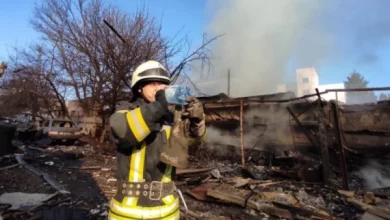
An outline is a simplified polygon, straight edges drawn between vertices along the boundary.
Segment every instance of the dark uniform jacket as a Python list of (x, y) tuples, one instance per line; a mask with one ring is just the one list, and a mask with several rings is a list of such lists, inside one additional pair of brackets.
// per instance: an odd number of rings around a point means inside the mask
[[(120, 109), (110, 117), (110, 124), (112, 133), (112, 137), (117, 147), (117, 166), (116, 177), (119, 184), (130, 182), (148, 182), (155, 181), (170, 182), (175, 171), (174, 167), (160, 162), (160, 155), (164, 144), (168, 144), (168, 140), (170, 132), (170, 128), (173, 122), (173, 113), (163, 109), (159, 103), (160, 102), (146, 103), (140, 98), (133, 102), (128, 107)], [(177, 195), (175, 193), (160, 200), (151, 200), (146, 197), (141, 196), (129, 197), (118, 192), (115, 196), (110, 205), (110, 212), (115, 214), (116, 217), (125, 217), (126, 205), (136, 207), (163, 207), (169, 204), (175, 204), (175, 207), (167, 208), (163, 210), (170, 210), (165, 216), (169, 215), (175, 212), (179, 213), (179, 204)], [(126, 215), (135, 218), (138, 216)]]

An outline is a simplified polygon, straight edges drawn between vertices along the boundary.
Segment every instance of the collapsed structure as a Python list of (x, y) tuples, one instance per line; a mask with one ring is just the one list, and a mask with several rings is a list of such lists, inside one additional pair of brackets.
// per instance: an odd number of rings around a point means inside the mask
[[(376, 162), (388, 164), (386, 158), (390, 151), (388, 144), (390, 105), (389, 101), (360, 105), (347, 105), (332, 101), (328, 102), (321, 99), (321, 93), (296, 98), (293, 93), (280, 93), (269, 95), (252, 97), (232, 98), (222, 94), (210, 97), (200, 97), (204, 105), (209, 133), (206, 143), (191, 150), (189, 160), (191, 169), (177, 169), (176, 185), (184, 192), (185, 204), (181, 202), (181, 210), (187, 219), (258, 219), (259, 217), (289, 219), (353, 219), (357, 217), (364, 219), (390, 219), (390, 213), (388, 206), (390, 193), (389, 186), (383, 181), (379, 184), (367, 186), (359, 171), (367, 158), (375, 158)], [(95, 219), (105, 219), (107, 215), (107, 203), (116, 192), (115, 165), (115, 152), (109, 142), (104, 144), (84, 138), (89, 144), (77, 147), (61, 146), (51, 146), (43, 142), (19, 142), (16, 152), (8, 152), (0, 160), (2, 174), (0, 192), (0, 201), (12, 201), (11, 207), (0, 205), (0, 212), (3, 218), (22, 219), (50, 218), (55, 215), (84, 212), (84, 218)], [(40, 196), (37, 203), (28, 204), (19, 197), (27, 198)], [(27, 188), (12, 181), (24, 181), (29, 183)], [(317, 100), (309, 100), (308, 97), (317, 97)], [(43, 194), (36, 195), (29, 192), (38, 192)], [(365, 173), (374, 173), (372, 168)]]
[[(229, 130), (237, 128), (241, 125), (239, 120), (244, 120), (244, 131), (250, 133), (255, 129), (257, 133), (262, 134), (261, 127), (273, 128), (273, 129), (265, 131), (274, 135), (263, 135), (269, 138), (261, 141), (278, 148), (284, 145), (291, 148), (293, 146), (316, 146), (318, 143), (313, 142), (313, 138), (318, 140), (318, 128), (321, 123), (326, 125), (329, 137), (328, 146), (333, 147), (336, 143), (336, 124), (340, 125), (343, 140), (343, 144), (346, 149), (367, 153), (376, 153), (381, 154), (390, 151), (388, 144), (390, 140), (387, 135), (390, 133), (389, 123), (390, 111), (389, 101), (383, 101), (376, 103), (370, 103), (362, 105), (355, 105), (337, 104), (335, 100), (330, 102), (324, 101), (309, 101), (305, 99), (316, 94), (295, 98), (293, 93), (277, 93), (279, 94), (252, 97), (238, 98), (230, 98), (223, 94), (211, 97), (201, 98), (206, 110), (208, 125), (217, 127), (223, 130)], [(244, 116), (240, 119), (240, 107), (242, 108)], [(276, 137), (274, 131), (281, 135)], [(309, 136), (307, 132), (311, 133)]]
[[(321, 155), (325, 173), (329, 173), (329, 149), (334, 150), (339, 156), (339, 165), (342, 172), (344, 181), (347, 181), (344, 151), (354, 154), (382, 157), (390, 153), (389, 139), (390, 129), (390, 101), (384, 101), (359, 105), (348, 105), (332, 100), (328, 102), (321, 99), (321, 94), (332, 92), (336, 92), (355, 91), (386, 90), (390, 88), (374, 88), (372, 89), (343, 89), (331, 90), (320, 93), (317, 88), (317, 94), (306, 95), (302, 97), (296, 98), (293, 93), (280, 93), (271, 95), (237, 98), (231, 98), (223, 94), (211, 97), (203, 98), (207, 115), (206, 119), (209, 126), (217, 127), (219, 130), (227, 132), (240, 129), (236, 134), (241, 136), (240, 146), (244, 154), (244, 149), (279, 150), (301, 151), (318, 150)], [(314, 101), (309, 101), (308, 98), (319, 97)], [(242, 162), (245, 167), (245, 155), (242, 156)], [(244, 141), (248, 135), (250, 141)], [(345, 182), (345, 188), (349, 188)]]

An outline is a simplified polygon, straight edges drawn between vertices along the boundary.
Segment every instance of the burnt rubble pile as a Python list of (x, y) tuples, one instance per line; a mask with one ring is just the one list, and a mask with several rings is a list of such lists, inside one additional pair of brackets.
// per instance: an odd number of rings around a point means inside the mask
[(115, 169), (115, 158), (114, 154), (108, 154), (99, 147), (86, 144), (82, 146), (56, 145), (35, 145), (31, 144), (19, 146), (17, 151), (11, 154), (0, 157), (0, 212), (3, 219), (106, 219), (109, 199), (113, 194), (112, 191), (116, 186), (113, 172)]
[[(390, 188), (374, 189), (369, 189), (358, 172), (365, 163), (360, 162), (365, 158), (357, 158), (348, 155), (348, 189), (344, 190), (338, 164), (331, 164), (331, 172), (328, 184), (324, 185), (322, 167), (320, 155), (315, 158), (311, 158), (306, 155), (304, 157), (295, 152), (295, 156), (285, 156), (286, 152), (279, 152), (275, 154), (256, 152), (251, 155), (246, 151), (248, 157), (263, 158), (259, 160), (249, 160), (244, 168), (236, 157), (236, 163), (231, 163), (227, 158), (219, 157), (209, 158), (205, 156), (193, 160), (192, 164), (198, 167), (204, 167), (205, 164), (209, 164), (209, 169), (195, 169), (180, 173), (178, 182), (183, 191), (187, 192), (186, 199), (189, 204), (189, 210), (197, 212), (196, 217), (203, 219), (258, 219), (258, 217), (272, 219), (388, 219), (390, 215), (389, 204)], [(331, 154), (330, 159), (337, 162), (335, 155)]]
[[(322, 167), (319, 160), (306, 158), (299, 156), (286, 156), (286, 152), (268, 153), (259, 151), (245, 152), (249, 158), (263, 158), (260, 160), (248, 159), (244, 168), (240, 163), (240, 155), (230, 156), (208, 157), (208, 149), (202, 146), (194, 151), (189, 161), (192, 167), (177, 171), (176, 185), (183, 193), (186, 206), (181, 202), (182, 215), (189, 219), (272, 219), (353, 219), (374, 217), (378, 219), (388, 219), (390, 215), (388, 208), (390, 192), (389, 188), (368, 190), (363, 181), (353, 172), (362, 165), (351, 159), (347, 160), (349, 167), (349, 189), (344, 191), (337, 165), (332, 167), (332, 173), (329, 185), (323, 185)], [(88, 145), (81, 146), (27, 146), (23, 145), (19, 147), (17, 152), (1, 157), (0, 162), (0, 204), (0, 212), (3, 219), (51, 219), (55, 216), (78, 216), (82, 219), (106, 219), (110, 198), (116, 193), (115, 164), (115, 152), (108, 153), (100, 147)]]

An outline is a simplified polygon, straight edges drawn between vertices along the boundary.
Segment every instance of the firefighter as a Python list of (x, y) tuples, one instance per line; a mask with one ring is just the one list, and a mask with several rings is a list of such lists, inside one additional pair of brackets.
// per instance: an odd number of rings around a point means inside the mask
[[(180, 219), (179, 200), (174, 183), (172, 180), (176, 169), (175, 164), (170, 165), (162, 162), (160, 157), (165, 146), (170, 143), (171, 127), (175, 125), (174, 115), (167, 102), (164, 89), (169, 85), (170, 79), (166, 69), (158, 62), (152, 60), (144, 63), (137, 67), (132, 76), (131, 84), (133, 96), (129, 106), (118, 110), (111, 116), (109, 121), (112, 133), (112, 137), (117, 149), (117, 166), (116, 177), (118, 182), (116, 195), (111, 199), (108, 219)], [(188, 138), (190, 143), (201, 143), (206, 137), (206, 132), (204, 114), (202, 104), (195, 98), (191, 98), (182, 115), (189, 118)], [(173, 155), (181, 158), (188, 155)], [(174, 154), (181, 151), (169, 151)]]

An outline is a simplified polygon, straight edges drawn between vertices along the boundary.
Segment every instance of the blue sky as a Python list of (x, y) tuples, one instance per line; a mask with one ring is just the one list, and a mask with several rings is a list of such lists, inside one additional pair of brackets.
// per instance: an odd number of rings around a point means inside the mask
[[(147, 7), (151, 15), (152, 15), (162, 21), (164, 33), (169, 36), (173, 36), (182, 29), (184, 32), (189, 34), (194, 44), (199, 44), (202, 38), (203, 28), (206, 22), (205, 0), (191, 0), (187, 1), (175, 0), (177, 1), (169, 0), (160, 1), (162, 0), (113, 0), (109, 1), (107, 0), (106, 3), (116, 4), (122, 9), (130, 13), (131, 13), (144, 3)], [(16, 45), (21, 46), (26, 45), (39, 39), (39, 35), (32, 29), (29, 23), (29, 19), (31, 18), (35, 2), (41, 2), (38, 0), (14, 0), (12, 1), (3, 1), (0, 6), (1, 10), (0, 17), (0, 26), (2, 29), (2, 33), (0, 36), (0, 59), (6, 59), (7, 57), (8, 51), (12, 51), (12, 47)], [(185, 10), (177, 10), (182, 7)]]
[[(315, 23), (323, 26), (335, 42), (333, 46), (338, 49), (337, 56), (310, 63), (306, 61), (305, 65), (315, 67), (320, 77), (320, 84), (341, 83), (354, 68), (362, 73), (369, 82), (370, 87), (390, 86), (390, 63), (388, 59), (390, 55), (390, 45), (388, 39), (390, 35), (390, 13), (387, 12), (390, 1), (378, 0), (367, 1), (363, 0), (346, 1), (330, 0), (336, 3), (319, 18), (322, 22)], [(203, 33), (207, 28), (213, 15), (206, 0), (150, 0), (146, 1), (138, 0), (107, 0), (107, 2), (119, 5), (122, 9), (131, 13), (141, 4), (145, 3), (151, 14), (162, 20), (163, 32), (171, 37), (181, 29), (189, 34), (194, 46), (201, 44)], [(12, 46), (24, 46), (39, 39), (38, 35), (29, 25), (35, 1), (31, 0), (14, 0), (1, 2), (0, 25), (2, 30), (0, 36), (0, 60), (6, 60), (8, 52), (12, 51)], [(290, 64), (285, 71), (287, 75), (293, 73), (295, 69), (305, 67), (300, 63), (292, 58)], [(356, 20), (348, 20), (349, 16)], [(216, 4), (223, 2), (215, 0)], [(362, 11), (366, 13), (359, 16)], [(369, 6), (366, 2), (372, 2)], [(346, 8), (351, 9), (344, 12)]]

